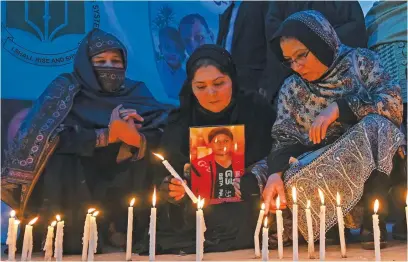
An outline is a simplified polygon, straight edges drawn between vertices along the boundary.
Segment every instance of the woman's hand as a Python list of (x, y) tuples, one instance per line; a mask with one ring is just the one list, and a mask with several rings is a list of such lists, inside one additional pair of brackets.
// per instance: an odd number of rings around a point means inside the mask
[[(181, 181), (175, 178), (171, 178), (169, 184), (168, 183), (169, 197), (170, 197), (177, 201), (181, 200), (185, 195), (185, 190), (183, 186)], [(187, 182), (185, 181), (184, 181), (185, 183)]]
[(282, 173), (280, 171), (279, 173), (275, 173), (270, 176), (269, 177), (267, 183), (263, 192), (263, 198), (265, 202), (265, 214), (267, 214), (270, 210), (274, 213), (276, 209), (276, 198), (279, 194), (280, 200), (280, 209), (285, 209), (286, 207), (286, 200), (283, 181), (282, 181), (281, 177)]
[(329, 126), (338, 119), (339, 115), (339, 110), (338, 106), (336, 102), (333, 102), (318, 115), (314, 121), (309, 131), (309, 140), (313, 142), (315, 144), (320, 144), (322, 140), (326, 137), (326, 133)]
[(120, 116), (120, 112), (119, 111), (122, 106), (121, 104), (112, 111), (109, 128), (109, 143), (114, 143), (120, 140), (129, 145), (136, 147), (140, 147), (141, 136), (136, 127), (132, 119), (129, 117), (127, 122), (123, 120)]
[[(122, 119), (127, 122), (135, 120), (141, 123), (144, 121), (143, 117), (140, 116), (135, 109), (125, 109), (121, 108), (120, 110), (119, 108), (119, 114)], [(142, 124), (135, 124), (136, 128), (139, 129), (141, 128)]]

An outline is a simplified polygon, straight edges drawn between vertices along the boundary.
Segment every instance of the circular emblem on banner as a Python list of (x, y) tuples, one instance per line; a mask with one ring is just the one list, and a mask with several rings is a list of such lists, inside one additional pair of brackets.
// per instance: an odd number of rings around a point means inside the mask
[(2, 45), (3, 49), (24, 62), (40, 66), (61, 66), (72, 62), (76, 54), (77, 48), (84, 35), (93, 28), (99, 28), (101, 16), (100, 3), (92, 1), (5, 1), (2, 4), (3, 13), (2, 18)]

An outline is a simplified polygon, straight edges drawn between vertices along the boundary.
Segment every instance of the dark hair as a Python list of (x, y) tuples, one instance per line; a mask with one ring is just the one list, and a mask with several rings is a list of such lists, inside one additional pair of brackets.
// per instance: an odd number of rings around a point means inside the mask
[(191, 14), (184, 16), (180, 21), (178, 30), (179, 28), (179, 32), (180, 30), (181, 25), (192, 25), (197, 21), (199, 21), (206, 29), (208, 33), (210, 30), (208, 25), (204, 17), (197, 13), (194, 14)]
[(212, 129), (208, 135), (208, 139), (209, 143), (218, 135), (223, 134), (227, 136), (232, 140), (233, 140), (233, 135), (231, 131), (227, 128), (223, 127), (220, 127)]
[(195, 73), (199, 68), (204, 67), (213, 66), (217, 68), (220, 72), (226, 75), (229, 75), (229, 71), (228, 73), (219, 63), (214, 60), (210, 58), (203, 58), (196, 61), (191, 68), (191, 73), (192, 71), (191, 77), (193, 78), (195, 74)]
[(175, 42), (180, 48), (184, 49), (184, 44), (178, 30), (172, 27), (163, 27), (165, 28), (161, 28), (159, 32), (159, 42), (162, 43), (164, 39), (168, 38), (169, 39)]

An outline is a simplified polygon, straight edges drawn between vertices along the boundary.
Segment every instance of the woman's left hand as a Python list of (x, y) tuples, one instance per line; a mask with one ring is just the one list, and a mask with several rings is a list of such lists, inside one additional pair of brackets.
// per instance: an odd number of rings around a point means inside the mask
[(136, 126), (132, 120), (130, 118), (127, 123), (123, 119), (120, 119), (116, 120), (112, 120), (114, 121), (110, 124), (110, 128), (111, 132), (114, 132), (121, 141), (131, 146), (138, 147), (140, 147), (141, 136), (136, 127)]
[(314, 121), (309, 131), (309, 140), (313, 142), (315, 144), (320, 144), (322, 140), (326, 137), (326, 133), (329, 126), (338, 119), (339, 115), (339, 110), (338, 106), (336, 102), (333, 102), (318, 115)]

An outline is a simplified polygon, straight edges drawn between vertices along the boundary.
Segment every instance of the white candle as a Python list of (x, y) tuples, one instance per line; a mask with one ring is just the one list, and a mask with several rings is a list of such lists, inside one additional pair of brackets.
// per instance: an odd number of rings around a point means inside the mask
[(310, 200), (307, 200), (307, 206), (305, 210), (306, 216), (307, 225), (308, 231), (308, 257), (309, 259), (313, 259), (315, 258), (314, 251), (314, 245), (313, 228), (313, 224), (311, 215), (310, 204)]
[(294, 187), (292, 187), (292, 192), (293, 206), (292, 210), (293, 228), (292, 232), (293, 244), (293, 260), (296, 261), (299, 259), (298, 250), (298, 210), (297, 199), (296, 188)]
[(318, 190), (321, 201), (320, 212), (320, 244), (319, 248), (320, 252), (320, 260), (325, 260), (325, 228), (326, 218), (325, 220), (326, 214), (326, 209), (324, 201), (324, 197), (323, 193), (319, 188)]
[(95, 254), (97, 250), (98, 234), (97, 228), (96, 217), (98, 215), (99, 211), (95, 211), (92, 215), (90, 219), (90, 234), (89, 239), (88, 256), (87, 261), (93, 261), (94, 259), (94, 254)]
[(126, 255), (126, 261), (130, 261), (132, 256), (132, 246), (133, 228), (133, 206), (135, 202), (135, 198), (133, 198), (130, 202), (130, 204), (128, 208), (128, 219), (127, 236)]
[(46, 261), (50, 261), (52, 260), (53, 248), (54, 229), (54, 226), (55, 228), (57, 222), (55, 221), (53, 221), (50, 226), (48, 226), (47, 234), (45, 244), (43, 249), (45, 252), (44, 260)]
[(16, 213), (13, 209), (10, 213), (10, 216), (8, 226), (8, 230), (6, 243), (8, 246), (8, 260), (14, 260), (14, 258), (12, 256), (13, 252), (10, 252), (10, 250), (14, 250), (15, 246), (13, 246), (13, 240), (14, 234), (13, 229), (14, 231), (15, 217)]
[(58, 215), (56, 216), (57, 222), (57, 227), (55, 239), (55, 243), (54, 258), (56, 258), (56, 261), (62, 261), (63, 253), (63, 244), (64, 226), (64, 221), (61, 221), (61, 219), (60, 215)]
[(407, 206), (405, 207), (406, 215), (407, 229), (407, 233), (408, 231), (408, 192), (407, 194), (406, 200), (406, 204)]
[(198, 200), (197, 199), (193, 192), (191, 190), (180, 176), (169, 163), (168, 161), (164, 159), (161, 155), (154, 153), (152, 153), (156, 156), (161, 159), (163, 164), (173, 177), (174, 177), (180, 181), (185, 190), (185, 191), (190, 198), (193, 202), (193, 203), (197, 203)]
[(283, 222), (282, 212), (280, 209), (280, 198), (278, 194), (276, 201), (277, 210), (276, 211), (277, 228), (278, 240), (278, 255), (279, 259), (282, 259), (283, 257), (283, 229), (284, 231)]
[(341, 254), (342, 258), (346, 258), (346, 247), (344, 231), (344, 223), (343, 214), (340, 203), (340, 196), (338, 192), (337, 191), (336, 199), (337, 205), (336, 209), (337, 211), (337, 215), (339, 232), (341, 249)]
[(20, 223), (20, 221), (19, 220), (15, 220), (13, 225), (9, 242), (8, 255), (9, 261), (14, 261), (15, 259), (15, 252), (17, 251), (16, 244), (17, 238), (18, 226)]
[(86, 261), (87, 259), (87, 253), (89, 244), (90, 228), (90, 224), (91, 214), (94, 210), (95, 212), (95, 208), (90, 208), (87, 213), (85, 222), (84, 227), (84, 231), (82, 240), (83, 242), (82, 257), (82, 261)]
[(260, 249), (260, 243), (259, 238), (260, 230), (262, 226), (262, 222), (264, 217), (265, 211), (265, 205), (263, 202), (261, 208), (259, 215), (254, 236), (255, 253), (255, 257), (258, 258), (261, 256)]
[(38, 219), (38, 217), (36, 217), (27, 224), (25, 228), (25, 232), (24, 237), (22, 250), (21, 261), (30, 261), (31, 259), (32, 252), (33, 246), (33, 233), (32, 235), (33, 226), (32, 226)]
[(150, 221), (149, 234), (150, 238), (149, 245), (149, 260), (154, 262), (155, 258), (156, 236), (156, 206), (155, 208), (156, 202), (156, 188), (154, 188), (154, 191), (153, 195), (151, 212)]
[(264, 226), (262, 232), (262, 260), (264, 261), (268, 261), (269, 259), (268, 241), (268, 224), (267, 217), (265, 217), (264, 222)]
[(377, 261), (381, 261), (380, 244), (380, 240), (381, 234), (379, 226), (379, 219), (377, 214), (379, 206), (379, 202), (378, 199), (376, 199), (374, 205), (374, 213), (372, 217), (373, 219), (373, 224), (374, 238), (375, 256), (375, 260)]
[(196, 261), (202, 261), (204, 253), (204, 240), (205, 242), (204, 236), (204, 232), (206, 231), (203, 213), (202, 209), (204, 204), (204, 198), (202, 201), (199, 196), (197, 204), (196, 219)]

